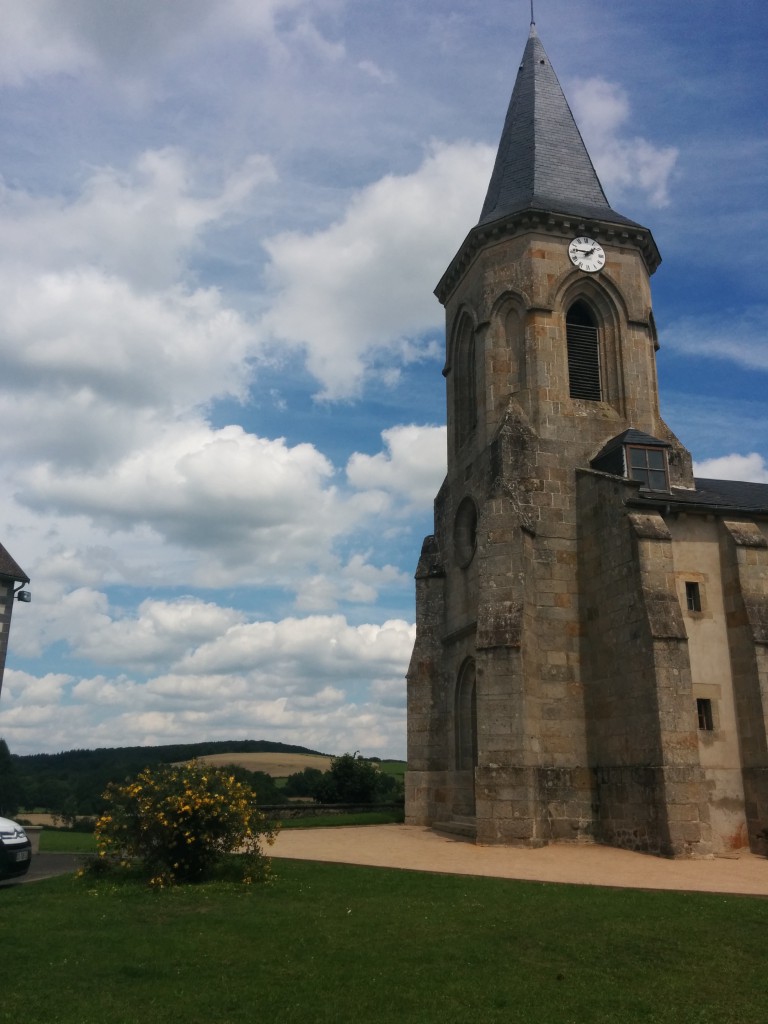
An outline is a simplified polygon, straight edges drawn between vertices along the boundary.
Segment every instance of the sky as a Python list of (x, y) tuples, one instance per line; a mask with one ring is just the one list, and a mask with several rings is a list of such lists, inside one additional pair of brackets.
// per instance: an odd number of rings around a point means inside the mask
[[(0, 418), (0, 540), (31, 578), (32, 603), (15, 605), (0, 711), (0, 732), (14, 753), (240, 738), (277, 740), (331, 753), (405, 756), (405, 674), (414, 638), (413, 574), (445, 468), (444, 322), (433, 288), (479, 215), (530, 19), (529, 0), (29, 0), (0, 0)], [(613, 208), (651, 228), (664, 261), (652, 280), (663, 416), (694, 455), (698, 475), (768, 482), (768, 103), (768, 7), (758, 1), (536, 0), (536, 23)]]

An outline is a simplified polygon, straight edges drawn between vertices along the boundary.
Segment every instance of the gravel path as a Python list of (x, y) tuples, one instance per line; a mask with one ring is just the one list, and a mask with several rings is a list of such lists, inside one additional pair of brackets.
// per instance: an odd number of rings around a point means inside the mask
[(382, 825), (353, 828), (342, 827), (282, 830), (269, 854), (274, 857), (333, 862), (459, 874), (504, 877), (526, 880), (647, 889), (732, 893), (768, 896), (768, 859), (747, 853), (734, 857), (705, 860), (669, 860), (596, 845), (556, 844), (537, 849), (477, 846), (470, 841), (437, 833), (425, 827), (402, 825)]

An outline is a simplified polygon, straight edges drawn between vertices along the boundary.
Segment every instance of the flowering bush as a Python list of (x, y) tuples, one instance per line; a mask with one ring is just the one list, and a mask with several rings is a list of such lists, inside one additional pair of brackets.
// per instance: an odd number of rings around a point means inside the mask
[(97, 822), (95, 831), (98, 855), (126, 866), (139, 862), (150, 876), (150, 884), (158, 886), (185, 881), (197, 881), (209, 877), (215, 865), (228, 853), (240, 852), (244, 881), (264, 880), (269, 865), (260, 844), (274, 842), (276, 829), (257, 808), (256, 796), (248, 786), (226, 772), (191, 762), (183, 765), (163, 765), (146, 769), (123, 784), (110, 783), (104, 795), (109, 805)]

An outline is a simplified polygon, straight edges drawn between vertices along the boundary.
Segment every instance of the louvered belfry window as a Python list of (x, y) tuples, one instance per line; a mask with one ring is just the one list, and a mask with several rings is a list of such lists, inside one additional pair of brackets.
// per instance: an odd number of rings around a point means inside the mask
[(590, 309), (584, 302), (578, 301), (570, 307), (566, 316), (566, 327), (570, 396), (574, 398), (595, 401), (601, 401), (601, 389), (598, 329)]

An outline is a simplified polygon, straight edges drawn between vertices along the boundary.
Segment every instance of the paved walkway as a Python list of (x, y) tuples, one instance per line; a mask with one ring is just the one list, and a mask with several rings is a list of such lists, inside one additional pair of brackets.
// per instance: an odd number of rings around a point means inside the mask
[(536, 849), (477, 846), (470, 841), (437, 833), (425, 827), (402, 825), (383, 825), (353, 828), (341, 827), (282, 830), (270, 852), (273, 857), (323, 861), (448, 873), (503, 877), (526, 880), (628, 888), (729, 893), (768, 896), (768, 859), (747, 853), (731, 858), (715, 858), (711, 860), (669, 860), (596, 845), (559, 844)]
[(43, 880), (57, 875), (74, 872), (80, 867), (83, 860), (83, 855), (63, 853), (39, 853), (33, 855), (28, 874), (11, 879), (0, 881), (0, 888), (8, 886)]

